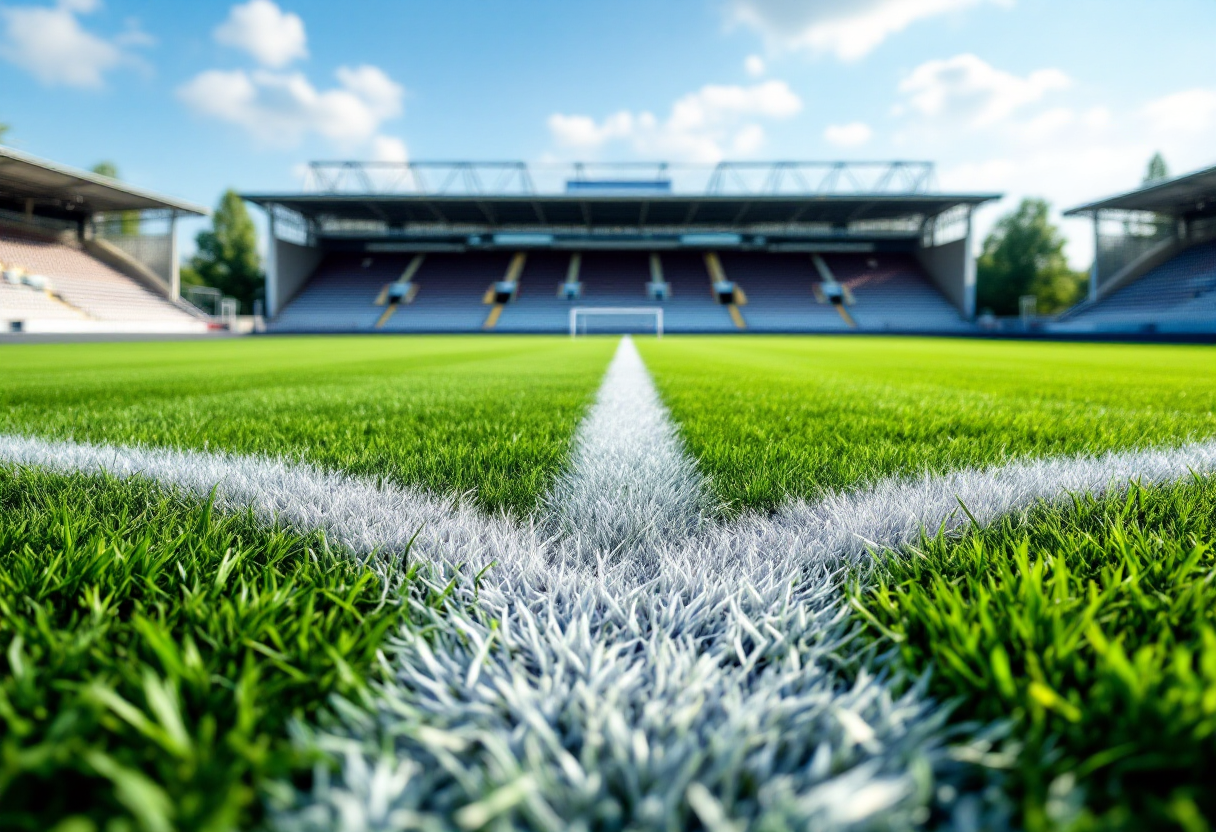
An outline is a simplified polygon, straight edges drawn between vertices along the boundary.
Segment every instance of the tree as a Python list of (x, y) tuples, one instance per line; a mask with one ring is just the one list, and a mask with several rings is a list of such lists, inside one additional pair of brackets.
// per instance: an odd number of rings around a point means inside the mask
[(1085, 275), (1069, 269), (1063, 250), (1065, 242), (1059, 231), (1050, 221), (1050, 205), (1043, 199), (1027, 198), (1014, 210), (999, 219), (984, 243), (982, 254), (977, 262), (977, 303), (980, 308), (991, 309), (997, 316), (1018, 314), (1019, 298), (1024, 295), (1036, 295), (1040, 312), (1051, 313), (1064, 310), (1080, 299), (1085, 283)]
[(5, 142), (5, 138), (7, 134), (10, 130), (10, 125), (4, 123), (0, 123), (0, 145), (3, 145)]
[(1169, 174), (1167, 165), (1161, 153), (1156, 151), (1149, 162), (1142, 184), (1149, 184), (1169, 178)]
[(264, 280), (258, 253), (255, 227), (240, 196), (232, 189), (223, 194), (213, 216), (213, 227), (198, 234), (196, 238), (197, 252), (181, 271), (183, 284), (209, 286), (237, 299), (243, 310), (251, 310), (254, 301), (263, 297)]
[[(138, 236), (140, 232), (140, 211), (126, 211), (119, 213), (117, 224), (111, 216), (104, 217), (103, 222), (107, 224), (107, 229), (110, 233), (125, 236)], [(119, 176), (118, 168), (113, 161), (100, 161), (92, 167), (91, 172), (98, 175), (117, 180)]]

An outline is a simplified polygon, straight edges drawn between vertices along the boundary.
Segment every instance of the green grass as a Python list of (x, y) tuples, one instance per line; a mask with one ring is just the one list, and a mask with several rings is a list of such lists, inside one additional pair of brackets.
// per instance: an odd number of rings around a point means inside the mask
[(0, 430), (87, 441), (226, 450), (297, 457), (362, 475), (379, 476), (449, 494), (473, 491), (481, 507), (522, 515), (530, 511), (563, 463), (574, 428), (593, 397), (616, 344), (615, 338), (439, 337), (400, 338), (337, 337), (240, 339), (224, 341), (0, 346)]
[[(410, 624), (409, 604), (444, 602), (411, 573), (403, 597), (311, 535), (264, 528), (248, 515), (220, 516), (147, 483), (0, 469), (0, 829), (117, 832), (254, 828), (275, 782), (307, 780), (311, 757), (287, 739), (290, 720), (316, 721), (331, 696), (356, 697), (381, 671), (376, 652), (388, 632)], [(1112, 499), (1080, 499), (1068, 510), (1044, 508), (955, 538), (925, 541), (916, 554), (885, 561), (877, 584), (851, 598), (874, 646), (891, 647), (913, 677), (932, 667), (934, 694), (955, 703), (956, 720), (1006, 720), (1021, 754), (1005, 779), (1029, 830), (1208, 829), (1216, 809), (1216, 672), (1216, 476)], [(525, 516), (560, 468), (617, 340), (527, 337), (323, 338), (0, 347), (0, 433), (279, 455), (445, 493), (473, 491), (481, 507)], [(810, 498), (890, 475), (1216, 436), (1216, 361), (1210, 348), (869, 338), (699, 337), (637, 342), (691, 450), (731, 508), (772, 509), (791, 496)]]
[(991, 342), (957, 339), (762, 336), (670, 338), (638, 341), (639, 347), (691, 450), (729, 507), (771, 510), (790, 496), (815, 498), (828, 489), (848, 488), (885, 475), (989, 464), (1014, 456), (1049, 456), (1179, 441), (1216, 435), (1216, 352), (1210, 347)]
[(62, 830), (119, 832), (245, 828), (258, 821), (269, 782), (306, 774), (311, 762), (287, 740), (289, 719), (311, 720), (331, 695), (355, 696), (380, 669), (376, 653), (386, 634), (408, 622), (408, 606), (369, 570), (328, 550), (322, 537), (264, 529), (250, 515), (215, 517), (208, 506), (176, 498), (143, 483), (0, 469), (0, 829), (43, 832), (64, 821)]
[[(1216, 476), (1150, 489), (1135, 487), (1124, 497), (1077, 498), (1070, 509), (1044, 508), (965, 535), (961, 540), (933, 539), (911, 556), (890, 557), (878, 585), (855, 596), (854, 603), (868, 621), (871, 638), (897, 644), (901, 661), (917, 674), (933, 666), (933, 693), (958, 703), (956, 719), (1009, 720), (1023, 752), (1009, 779), (1028, 830), (1207, 829), (1216, 818), (1216, 597)], [(1082, 790), (1068, 795), (1074, 781)]]

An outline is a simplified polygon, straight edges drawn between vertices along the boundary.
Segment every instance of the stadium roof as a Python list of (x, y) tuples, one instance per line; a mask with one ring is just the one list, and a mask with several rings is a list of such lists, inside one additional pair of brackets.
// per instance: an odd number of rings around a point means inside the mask
[(915, 215), (934, 216), (960, 205), (977, 205), (1000, 197), (995, 194), (894, 194), (712, 196), (655, 194), (635, 195), (561, 194), (557, 195), (463, 196), (360, 194), (244, 194), (244, 198), (263, 207), (282, 206), (311, 219), (325, 217), (386, 222), (392, 224), (431, 224), (472, 225), (494, 228), (540, 228), (560, 226), (599, 226), (719, 228), (744, 228), (755, 225), (807, 223), (844, 223), (872, 220), (895, 220)]
[(101, 212), (136, 210), (164, 210), (180, 214), (205, 215), (209, 213), (208, 208), (129, 185), (107, 177), (62, 165), (0, 145), (0, 201), (18, 203), (33, 200), (34, 213), (59, 217), (75, 217)]
[(944, 194), (929, 192), (934, 167), (929, 162), (722, 162), (713, 166), (653, 162), (532, 165), (522, 162), (346, 162), (312, 162), (304, 193), (249, 193), (243, 197), (265, 208), (278, 205), (311, 220), (369, 221), (404, 226), (453, 226), (532, 231), (558, 227), (705, 230), (742, 230), (764, 226), (807, 224), (839, 224), (931, 217), (961, 205), (976, 205), (999, 197), (994, 194)]
[(1064, 216), (1075, 216), (1106, 210), (1122, 210), (1145, 211), (1176, 215), (1216, 212), (1216, 166), (1199, 171), (1153, 183), (1134, 190), (1073, 208), (1064, 212)]

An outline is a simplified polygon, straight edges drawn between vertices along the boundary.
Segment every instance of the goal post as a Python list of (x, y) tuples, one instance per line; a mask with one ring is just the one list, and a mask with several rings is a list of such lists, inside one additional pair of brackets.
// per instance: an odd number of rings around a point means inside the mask
[(598, 319), (603, 328), (597, 331), (608, 332), (622, 332), (637, 331), (628, 327), (628, 322), (636, 322), (640, 320), (652, 321), (656, 337), (661, 338), (663, 334), (663, 309), (659, 307), (575, 307), (570, 310), (569, 322), (571, 338), (581, 334), (585, 335), (589, 333), (589, 323)]

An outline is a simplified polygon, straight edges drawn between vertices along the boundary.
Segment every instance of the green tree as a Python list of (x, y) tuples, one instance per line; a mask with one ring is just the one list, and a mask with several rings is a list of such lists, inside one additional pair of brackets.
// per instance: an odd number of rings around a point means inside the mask
[(1170, 176), (1167, 165), (1161, 153), (1157, 151), (1149, 161), (1142, 184), (1149, 184), (1166, 179)]
[[(112, 216), (105, 216), (102, 221), (106, 224), (108, 233), (125, 236), (138, 236), (140, 232), (140, 211), (125, 211), (118, 214), (117, 223)], [(98, 175), (117, 180), (120, 178), (117, 166), (113, 161), (100, 161), (92, 167), (91, 172)]]
[(223, 194), (213, 216), (213, 227), (198, 234), (196, 238), (197, 252), (181, 271), (183, 285), (208, 285), (238, 300), (242, 311), (250, 311), (254, 301), (263, 297), (264, 279), (258, 254), (255, 227), (240, 196), (232, 189)]
[(4, 123), (0, 123), (0, 145), (3, 145), (5, 142), (5, 138), (10, 130), (10, 125)]
[(999, 219), (984, 243), (982, 253), (977, 262), (977, 304), (979, 308), (992, 310), (996, 315), (1013, 315), (1018, 313), (1019, 298), (1024, 295), (1036, 295), (1039, 313), (1053, 313), (1067, 308), (1080, 299), (1085, 285), (1085, 274), (1070, 270), (1063, 251), (1065, 242), (1059, 231), (1050, 221), (1050, 204), (1043, 199), (1027, 198), (1014, 210)]

